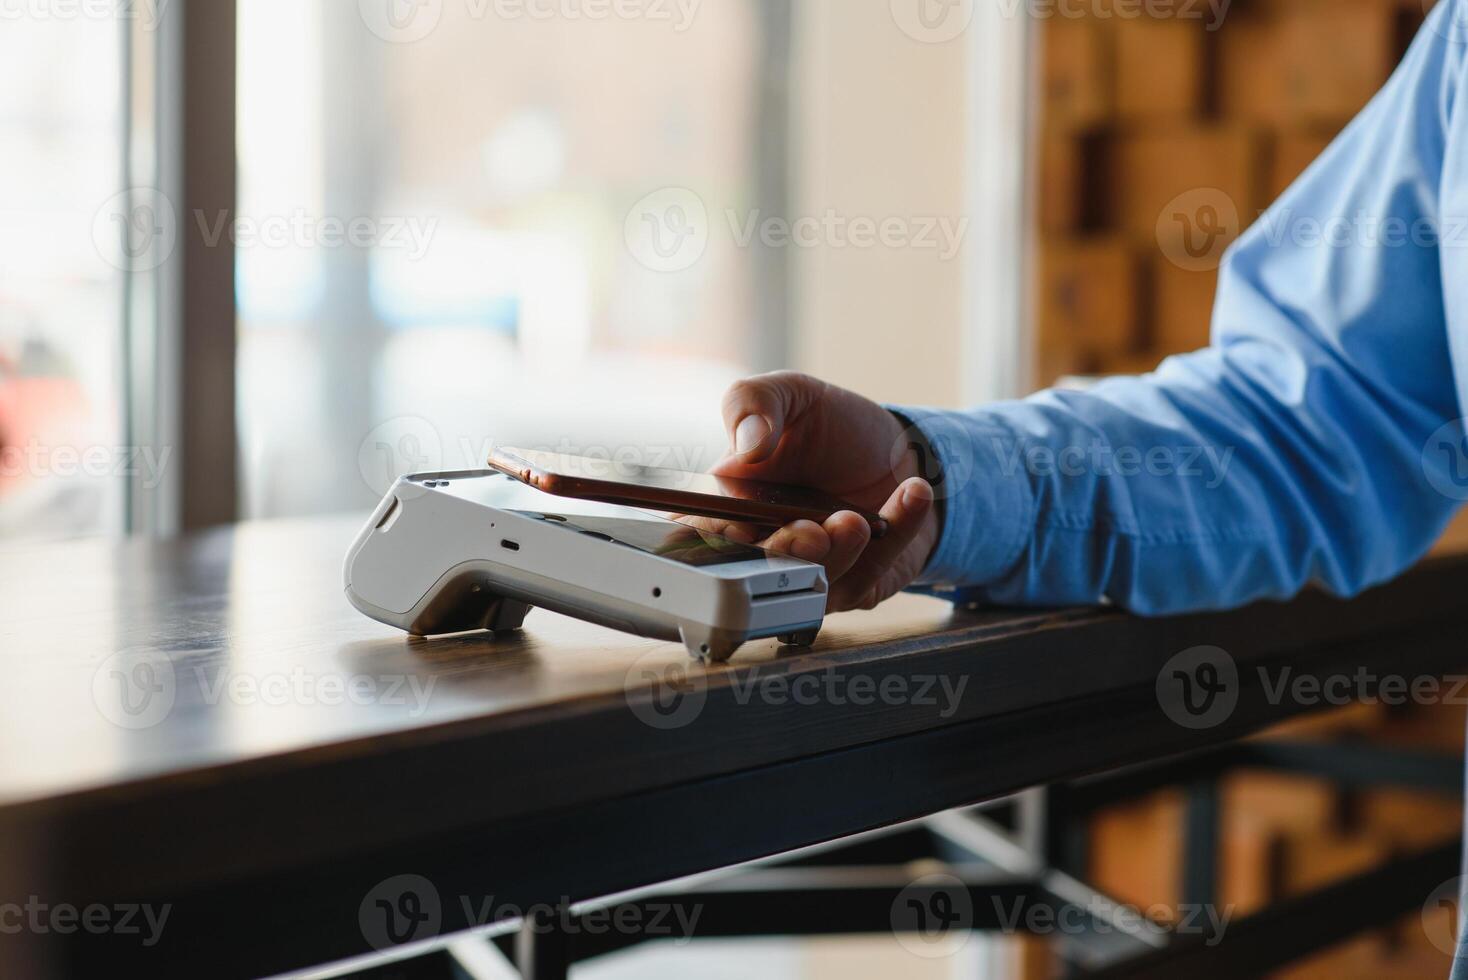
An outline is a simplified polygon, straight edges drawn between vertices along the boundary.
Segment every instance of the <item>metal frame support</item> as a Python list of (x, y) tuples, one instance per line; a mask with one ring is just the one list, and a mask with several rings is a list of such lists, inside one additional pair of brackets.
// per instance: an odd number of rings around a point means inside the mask
[(541, 910), (527, 916), (516, 935), (515, 948), (515, 962), (523, 980), (567, 980), (572, 959), (570, 936), (561, 929), (551, 913)]
[(1215, 779), (1207, 778), (1192, 782), (1186, 789), (1181, 897), (1184, 904), (1197, 909), (1214, 904), (1218, 895), (1220, 828), (1220, 809), (1219, 788)]

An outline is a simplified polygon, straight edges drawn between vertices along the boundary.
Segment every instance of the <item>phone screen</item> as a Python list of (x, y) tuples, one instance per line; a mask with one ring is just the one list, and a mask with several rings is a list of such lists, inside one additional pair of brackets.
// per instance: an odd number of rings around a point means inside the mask
[(516, 449), (507, 451), (541, 470), (566, 477), (603, 481), (658, 490), (726, 497), (833, 512), (852, 508), (843, 502), (825, 494), (803, 488), (648, 466), (612, 459), (599, 459), (555, 453)]
[(769, 553), (757, 547), (740, 543), (684, 525), (641, 515), (638, 511), (616, 505), (550, 496), (504, 475), (477, 475), (435, 481), (441, 492), (493, 508), (510, 511), (563, 528), (567, 534), (579, 533), (662, 557), (682, 564), (700, 567), (769, 559)]
[(550, 515), (538, 512), (521, 511), (526, 515), (562, 526), (569, 532), (584, 534), (690, 566), (701, 567), (765, 559), (768, 553), (758, 548), (742, 544), (686, 526), (652, 521), (581, 515)]

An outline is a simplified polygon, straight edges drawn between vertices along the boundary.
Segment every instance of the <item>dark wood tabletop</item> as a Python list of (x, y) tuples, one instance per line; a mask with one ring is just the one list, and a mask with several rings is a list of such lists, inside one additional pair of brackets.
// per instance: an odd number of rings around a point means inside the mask
[[(257, 976), (363, 954), (376, 945), (359, 923), (360, 903), (385, 877), (422, 874), (444, 895), (496, 895), (508, 905), (590, 898), (800, 847), (1071, 776), (1208, 747), (1320, 705), (1280, 697), (1257, 671), (1286, 664), (1300, 677), (1366, 669), (1411, 677), (1444, 674), (1468, 661), (1468, 560), (1436, 559), (1393, 584), (1346, 603), (1319, 595), (1235, 612), (1145, 621), (1106, 609), (973, 612), (930, 597), (902, 596), (873, 612), (833, 615), (811, 651), (752, 642), (726, 666), (691, 663), (680, 646), (621, 634), (536, 610), (520, 634), (415, 640), (356, 614), (342, 595), (341, 562), (358, 522), (335, 519), (246, 525), (170, 542), (85, 543), (0, 550), (0, 901), (60, 905), (167, 903), (171, 914), (158, 942), (145, 947), (131, 935), (45, 932), (0, 942), (0, 977), (132, 962), (183, 974)], [(1222, 649), (1237, 667), (1237, 705), (1213, 725), (1179, 725), (1158, 700), (1158, 672), (1179, 653), (1202, 645)], [(441, 933), (471, 926), (462, 903), (444, 901)]]

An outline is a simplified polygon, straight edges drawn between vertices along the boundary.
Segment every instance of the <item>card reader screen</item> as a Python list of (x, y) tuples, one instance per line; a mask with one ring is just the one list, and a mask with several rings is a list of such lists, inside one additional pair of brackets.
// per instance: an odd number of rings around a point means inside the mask
[(598, 516), (570, 515), (564, 517), (521, 510), (523, 514), (563, 526), (568, 532), (585, 534), (688, 565), (700, 567), (764, 559), (768, 554), (759, 548), (734, 542), (687, 526), (668, 523)]

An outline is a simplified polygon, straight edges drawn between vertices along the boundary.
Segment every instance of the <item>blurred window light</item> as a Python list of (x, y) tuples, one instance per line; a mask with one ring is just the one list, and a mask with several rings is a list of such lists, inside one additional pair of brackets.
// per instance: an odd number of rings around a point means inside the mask
[[(493, 4), (424, 5), (409, 19), (376, 17), (376, 5), (312, 0), (242, 0), (239, 6), (241, 224), (290, 228), (286, 242), (238, 241), (240, 417), (245, 517), (305, 514), (368, 506), (386, 489), (375, 463), (369, 476), (359, 467), (363, 442), (400, 429), (414, 436), (399, 468), (477, 466), (491, 442), (615, 449), (675, 444), (708, 466), (722, 437), (717, 406), (724, 385), (750, 369), (757, 272), (749, 249), (710, 249), (695, 266), (671, 273), (649, 269), (629, 248), (624, 225), (634, 204), (666, 186), (696, 187), (712, 201), (750, 201), (758, 192), (761, 0), (702, 5), (687, 23), (648, 17), (510, 17)], [(328, 241), (327, 227), (360, 229), (356, 241)]]
[(122, 163), (122, 25), (111, 17), (51, 18), (32, 12), (6, 19), (0, 34), (0, 300), (0, 542), (114, 533), (121, 528), (125, 470), (138, 462), (123, 443), (121, 411), (122, 272), (107, 260), (113, 242), (98, 239), (125, 231), (99, 216), (118, 192)]

